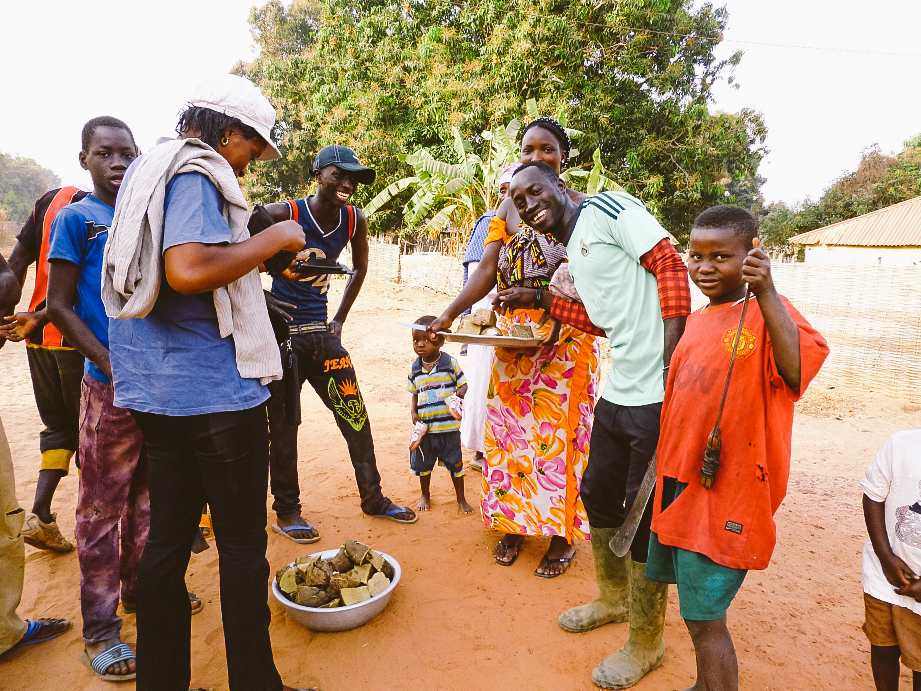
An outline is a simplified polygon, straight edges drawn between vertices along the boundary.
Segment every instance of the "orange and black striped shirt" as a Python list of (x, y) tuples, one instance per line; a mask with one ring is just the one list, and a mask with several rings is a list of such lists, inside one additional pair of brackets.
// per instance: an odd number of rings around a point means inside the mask
[[(27, 249), (31, 256), (37, 256), (35, 286), (29, 305), (29, 311), (37, 311), (45, 308), (46, 304), (49, 266), (48, 257), (52, 222), (59, 211), (69, 204), (83, 199), (88, 193), (75, 187), (64, 187), (49, 191), (39, 198), (17, 237), (17, 241)], [(73, 348), (51, 322), (46, 323), (31, 333), (27, 340), (28, 344), (32, 346)]]

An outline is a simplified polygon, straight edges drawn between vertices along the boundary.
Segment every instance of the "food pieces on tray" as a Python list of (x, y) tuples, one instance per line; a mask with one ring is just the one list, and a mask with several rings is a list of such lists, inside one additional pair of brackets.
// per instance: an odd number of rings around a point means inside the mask
[(352, 567), (352, 563), (344, 547), (342, 547), (337, 555), (330, 560), (330, 563), (333, 568), (333, 571), (341, 574), (346, 572)]
[(490, 326), (495, 327), (497, 324), (497, 315), (492, 309), (480, 309), (468, 316), (469, 321), (477, 326), (486, 327)]
[(296, 593), (298, 588), (297, 581), (297, 572), (293, 569), (287, 566), (285, 570), (282, 571), (280, 576), (277, 576), (280, 589), (287, 594)]
[(495, 313), (490, 309), (482, 309), (460, 318), (459, 327), (455, 333), (473, 335), (484, 335), (487, 329), (496, 329), (497, 322)]
[(361, 602), (370, 599), (372, 596), (367, 586), (360, 586), (355, 588), (343, 589), (341, 592), (341, 598), (344, 605), (347, 606)]
[(508, 334), (504, 334), (498, 327), (496, 313), (489, 309), (483, 309), (462, 317), (455, 333), (459, 334), (489, 336), (509, 336), (517, 338), (531, 339), (535, 338), (532, 328), (527, 325), (511, 325)]
[(530, 325), (522, 325), (514, 324), (510, 326), (508, 335), (513, 337), (520, 338), (529, 339), (536, 338)]
[(299, 586), (294, 599), (294, 603), (304, 606), (318, 608), (332, 600), (325, 591), (312, 586)]
[(363, 564), (368, 554), (371, 550), (368, 546), (362, 543), (350, 540), (343, 545), (343, 547), (353, 565), (357, 567)]
[(355, 566), (349, 573), (353, 580), (357, 580), (361, 585), (366, 585), (370, 579), (373, 567), (369, 564), (365, 564), (360, 566)]
[(479, 335), (481, 331), (481, 327), (473, 323), (465, 316), (461, 318), (459, 325), (455, 333), (471, 335)]
[(296, 569), (302, 571), (303, 575), (302, 579), (305, 585), (326, 588), (330, 581), (333, 571), (332, 565), (326, 561), (321, 559), (313, 564), (297, 565)]
[(342, 546), (337, 554), (328, 560), (318, 556), (300, 557), (291, 565), (285, 566), (276, 573), (278, 587), (289, 600), (299, 605), (314, 608), (331, 608), (350, 605), (365, 601), (387, 590), (395, 574), (393, 566), (381, 555), (363, 543), (349, 540)]
[(378, 571), (370, 578), (367, 586), (371, 596), (375, 596), (385, 591), (390, 584), (390, 580), (382, 573)]

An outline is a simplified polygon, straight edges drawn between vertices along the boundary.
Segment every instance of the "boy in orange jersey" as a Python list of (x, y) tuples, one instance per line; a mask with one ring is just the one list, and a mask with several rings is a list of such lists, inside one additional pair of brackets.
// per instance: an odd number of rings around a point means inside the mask
[[(756, 245), (757, 222), (744, 208), (720, 205), (704, 211), (696, 220), (690, 236), (689, 276), (711, 302), (688, 317), (686, 329), (670, 361), (658, 446), (657, 482), (646, 577), (654, 581), (677, 584), (681, 612), (694, 644), (697, 662), (696, 691), (737, 691), (738, 666), (725, 615), (749, 569), (766, 569), (777, 538), (773, 517), (785, 494), (789, 474), (793, 407), (819, 370), (829, 351), (824, 339), (773, 286), (768, 256)], [(751, 295), (721, 422), (722, 444), (719, 467), (712, 488), (701, 485), (702, 462), (709, 434), (715, 423), (748, 284)]]

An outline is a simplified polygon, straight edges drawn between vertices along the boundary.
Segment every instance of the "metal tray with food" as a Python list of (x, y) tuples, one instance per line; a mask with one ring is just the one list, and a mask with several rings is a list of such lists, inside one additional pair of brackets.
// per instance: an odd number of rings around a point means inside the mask
[(468, 344), (505, 347), (510, 348), (531, 348), (540, 347), (544, 341), (540, 338), (526, 338), (511, 336), (484, 334), (473, 334), (445, 332), (441, 331), (437, 334), (443, 336), (447, 341)]

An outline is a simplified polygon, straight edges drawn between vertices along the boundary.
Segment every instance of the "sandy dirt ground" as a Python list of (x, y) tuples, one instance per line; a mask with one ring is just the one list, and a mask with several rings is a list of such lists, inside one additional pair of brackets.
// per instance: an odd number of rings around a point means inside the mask
[[(432, 485), (433, 508), (414, 525), (404, 526), (363, 516), (345, 446), (328, 412), (309, 387), (304, 391), (299, 466), (305, 515), (323, 534), (316, 550), (334, 548), (347, 539), (359, 539), (398, 558), (404, 575), (386, 612), (366, 626), (344, 633), (312, 633), (288, 619), (282, 606), (272, 600), (272, 635), (277, 665), (286, 683), (297, 687), (319, 682), (325, 691), (475, 690), (592, 690), (591, 668), (621, 645), (627, 636), (627, 624), (609, 625), (589, 634), (567, 634), (555, 624), (560, 612), (595, 595), (590, 545), (580, 543), (570, 571), (554, 581), (532, 575), (548, 541), (530, 538), (512, 568), (497, 566), (490, 555), (498, 534), (486, 529), (477, 515), (459, 515), (447, 473), (436, 471)], [(816, 387), (809, 391), (795, 420), (791, 480), (787, 498), (777, 516), (778, 544), (769, 570), (750, 573), (728, 615), (740, 660), (741, 689), (872, 689), (868, 644), (862, 632), (861, 548), (866, 537), (860, 507), (859, 479), (880, 444), (895, 430), (921, 427), (921, 407), (875, 394)], [(419, 481), (409, 475), (406, 445), (410, 421), (405, 379), (412, 357), (409, 331), (394, 323), (441, 312), (448, 298), (391, 284), (368, 282), (343, 332), (369, 412), (385, 493), (399, 503), (416, 505)], [(57, 555), (26, 547), (26, 585), (19, 613), (24, 617), (61, 616), (74, 620), (75, 630), (50, 643), (10, 653), (0, 658), (0, 687), (3, 691), (100, 690), (113, 687), (94, 678), (78, 659), (82, 648), (77, 554)], [(9, 343), (0, 353), (0, 414), (11, 444), (21, 505), (30, 509), (39, 465), (38, 436), (41, 426), (34, 404), (24, 346)], [(193, 618), (193, 685), (227, 690), (218, 587), (218, 554), (213, 548), (191, 559), (187, 582), (206, 602), (204, 611)], [(692, 684), (695, 669), (692, 643), (678, 614), (677, 594), (672, 587), (665, 634), (666, 664), (635, 687), (639, 691), (682, 689)], [(54, 503), (64, 534), (73, 535), (77, 477), (74, 472), (62, 482)], [(273, 569), (313, 550), (268, 533), (268, 558)], [(480, 474), (468, 470), (465, 487), (471, 503), (480, 495)], [(135, 617), (125, 614), (124, 640), (135, 643)], [(337, 281), (330, 294), (336, 305), (344, 283)]]

